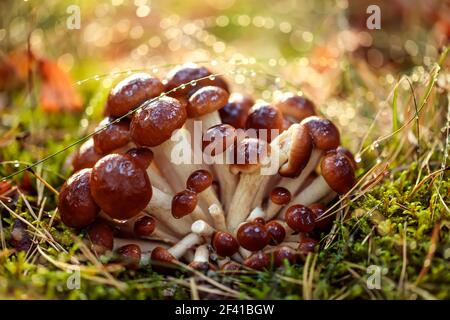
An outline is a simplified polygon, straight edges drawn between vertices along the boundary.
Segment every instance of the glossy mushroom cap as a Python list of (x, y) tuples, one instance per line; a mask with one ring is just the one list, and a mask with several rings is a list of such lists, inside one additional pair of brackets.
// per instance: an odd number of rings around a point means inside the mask
[(233, 261), (230, 261), (226, 263), (221, 267), (221, 271), (225, 273), (231, 274), (235, 274), (241, 269), (241, 265)]
[(202, 150), (205, 155), (215, 157), (213, 156), (221, 154), (228, 149), (234, 146), (237, 136), (235, 128), (230, 125), (226, 124), (220, 124), (210, 128), (203, 134), (202, 143)]
[(60, 191), (58, 203), (58, 209), (60, 213), (61, 219), (65, 225), (75, 228), (80, 228), (85, 227), (93, 222), (96, 218), (100, 210), (99, 206), (96, 203), (91, 195), (91, 191), (92, 187), (90, 181), (92, 169), (82, 169), (74, 174), (65, 182)]
[(270, 200), (275, 204), (280, 205), (284, 205), (288, 204), (291, 200), (292, 197), (290, 191), (286, 189), (283, 187), (275, 187), (270, 193)]
[[(129, 119), (123, 119), (119, 122), (113, 123), (101, 131), (95, 134), (93, 137), (95, 151), (100, 154), (106, 154), (111, 152), (128, 144), (130, 140), (130, 136), (129, 131), (130, 123)], [(94, 131), (96, 131), (104, 127), (110, 123), (114, 121), (114, 118), (108, 117), (101, 121)]]
[(206, 272), (210, 270), (215, 270), (217, 269), (216, 266), (209, 262), (202, 262), (192, 261), (188, 266), (193, 269), (200, 272)]
[(290, 94), (285, 94), (276, 102), (275, 106), (282, 111), (283, 115), (288, 118), (294, 122), (299, 122), (308, 117), (316, 115), (314, 104), (308, 99), (303, 96), (301, 96)]
[(273, 137), (271, 130), (273, 129), (278, 130), (278, 134), (282, 131), (283, 127), (283, 116), (280, 110), (270, 105), (265, 102), (259, 102), (254, 105), (250, 110), (246, 122), (246, 129), (257, 129), (257, 137), (262, 138), (259, 129), (263, 129), (267, 130), (267, 135), (264, 137), (270, 142), (277, 134)]
[(255, 138), (246, 138), (242, 139), (238, 139), (238, 140), (234, 149), (234, 163), (229, 166), (231, 166), (230, 170), (235, 174), (240, 172), (247, 173), (251, 173), (255, 172), (261, 168), (261, 162), (269, 156), (270, 152), (270, 145), (266, 141)]
[(90, 240), (93, 245), (93, 250), (99, 254), (105, 253), (103, 252), (113, 250), (114, 239), (113, 230), (104, 220), (98, 220), (88, 227), (88, 235)]
[(114, 219), (122, 220), (131, 218), (140, 212), (146, 207), (152, 196), (152, 189), (151, 184), (145, 169), (125, 155), (115, 154), (110, 154), (99, 160), (93, 168), (90, 180), (92, 196), (97, 204), (101, 207), (104, 212)]
[(328, 228), (331, 224), (335, 217), (331, 214), (326, 217), (324, 215), (327, 209), (324, 205), (319, 203), (315, 203), (308, 206), (311, 211), (313, 212), (314, 216), (315, 224), (315, 228), (320, 230), (324, 230)]
[(301, 123), (306, 127), (311, 135), (315, 147), (322, 150), (329, 150), (334, 149), (338, 147), (340, 143), (340, 135), (339, 131), (336, 127), (330, 120), (313, 116), (304, 119)]
[(286, 236), (286, 231), (285, 229), (279, 222), (275, 221), (269, 221), (265, 226), (269, 234), (269, 244), (272, 245), (277, 245), (283, 242)]
[(134, 161), (139, 165), (145, 169), (147, 169), (150, 165), (153, 159), (153, 153), (150, 149), (143, 147), (139, 148), (133, 148), (129, 150), (126, 152), (126, 156), (127, 156)]
[(346, 154), (337, 152), (328, 152), (324, 157), (321, 162), (321, 173), (324, 178), (331, 189), (340, 194), (344, 194), (348, 192), (354, 185), (356, 181), (354, 170), (354, 166), (351, 160), (347, 156)]
[(105, 114), (112, 116), (119, 117), (124, 115), (131, 110), (135, 108), (145, 101), (149, 99), (157, 96), (164, 92), (164, 87), (160, 80), (145, 73), (137, 73), (126, 78), (117, 84), (111, 91), (108, 97), (105, 108)]
[(213, 178), (210, 172), (206, 170), (201, 169), (193, 172), (188, 178), (186, 184), (187, 189), (197, 193), (200, 193), (212, 185), (213, 179)]
[[(220, 87), (228, 92), (228, 86), (224, 80), (219, 76), (215, 77), (211, 77), (211, 72), (207, 68), (199, 66), (193, 63), (188, 63), (176, 67), (167, 73), (167, 83), (165, 87), (167, 92), (177, 87), (176, 91), (169, 93), (171, 96), (178, 97), (186, 97), (202, 87), (211, 85)], [(190, 82), (195, 80), (197, 80), (193, 86)]]
[(218, 110), (224, 106), (227, 102), (229, 95), (227, 91), (219, 87), (211, 86), (207, 86), (201, 88), (194, 93), (190, 96), (188, 101), (187, 110), (188, 117), (193, 118), (200, 117), (207, 114)]
[(296, 124), (290, 128), (291, 132), (290, 146), (289, 151), (288, 161), (280, 167), (279, 172), (280, 176), (291, 177), (295, 177), (299, 175), (306, 166), (310, 158), (313, 148), (313, 142), (311, 137), (308, 131), (305, 126)]
[(134, 234), (138, 237), (150, 237), (155, 230), (156, 226), (156, 221), (153, 217), (149, 216), (144, 216), (134, 222)]
[(223, 123), (230, 125), (237, 129), (245, 129), (245, 125), (247, 120), (248, 114), (249, 111), (254, 104), (254, 100), (247, 96), (245, 96), (239, 93), (232, 93), (228, 99), (228, 103), (224, 106), (219, 111), (220, 116)]
[(151, 103), (145, 107), (137, 111), (133, 116), (130, 127), (130, 132), (132, 140), (137, 144), (142, 146), (151, 147), (157, 146), (170, 139), (173, 132), (183, 126), (187, 117), (186, 109), (182, 106), (178, 100), (168, 97), (163, 97)]
[(117, 250), (118, 258), (119, 260), (126, 268), (134, 270), (138, 269), (139, 267), (140, 262), (141, 258), (141, 250), (139, 246), (135, 244), (130, 244), (122, 246), (118, 249)]
[(249, 257), (244, 261), (244, 265), (249, 268), (260, 271), (265, 269), (269, 267), (270, 263), (270, 259), (269, 255), (260, 251), (255, 253)]
[(174, 268), (174, 264), (177, 260), (167, 249), (160, 247), (155, 247), (152, 251), (151, 255), (152, 269), (155, 271), (163, 273), (167, 273), (169, 270)]
[(250, 251), (257, 251), (262, 249), (267, 246), (270, 240), (269, 234), (265, 226), (261, 224), (253, 222), (248, 222), (243, 224), (238, 228), (237, 235), (237, 240), (240, 245), (246, 249)]
[(310, 232), (314, 230), (315, 224), (314, 215), (312, 211), (308, 207), (301, 205), (294, 205), (289, 207), (285, 214), (285, 220), (289, 227), (298, 232)]
[(219, 256), (225, 257), (229, 257), (236, 253), (239, 249), (239, 245), (237, 241), (230, 233), (221, 231), (216, 231), (212, 239), (212, 244), (216, 252)]
[(285, 261), (286, 261), (291, 265), (295, 264), (297, 260), (297, 254), (295, 250), (287, 246), (281, 246), (274, 249), (272, 255), (273, 259), (273, 263), (275, 267), (281, 267), (285, 265)]
[(341, 146), (339, 146), (336, 150), (336, 152), (345, 155), (351, 162), (354, 170), (356, 170), (358, 165), (357, 164), (357, 163), (352, 152), (346, 148)]
[(301, 237), (298, 249), (300, 253), (305, 255), (311, 252), (311, 253), (316, 251), (318, 247), (318, 241), (312, 238), (308, 237)]
[(96, 152), (94, 148), (94, 142), (92, 138), (84, 142), (76, 152), (72, 160), (72, 165), (74, 172), (86, 168), (92, 168), (99, 159), (103, 157), (103, 155)]
[(197, 206), (198, 200), (197, 193), (193, 191), (187, 189), (178, 193), (173, 197), (172, 202), (171, 210), (173, 217), (178, 219), (183, 217), (193, 212)]

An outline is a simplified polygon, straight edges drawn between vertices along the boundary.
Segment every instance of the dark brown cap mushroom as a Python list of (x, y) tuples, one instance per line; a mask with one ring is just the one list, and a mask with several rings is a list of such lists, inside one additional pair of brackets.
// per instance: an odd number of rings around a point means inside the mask
[(212, 85), (220, 87), (228, 92), (228, 86), (224, 80), (219, 76), (212, 76), (210, 71), (206, 68), (202, 66), (199, 66), (193, 63), (189, 63), (175, 67), (170, 71), (167, 76), (166, 92), (177, 88), (175, 92), (168, 93), (172, 96), (177, 97), (185, 97), (199, 89), (205, 86)]
[(168, 250), (162, 247), (157, 247), (152, 250), (151, 256), (152, 268), (152, 269), (158, 272), (162, 273), (166, 273), (172, 270), (173, 272), (173, 269), (177, 260)]
[(212, 243), (213, 247), (218, 255), (224, 257), (229, 257), (236, 253), (239, 249), (239, 245), (237, 241), (230, 233), (221, 231), (216, 231), (212, 239)]
[(153, 217), (149, 216), (144, 216), (135, 221), (134, 226), (134, 234), (138, 237), (148, 237), (152, 235), (155, 230), (156, 226), (156, 221)]
[(153, 102), (136, 112), (133, 116), (130, 127), (130, 132), (132, 140), (139, 145), (149, 147), (157, 146), (171, 138), (173, 132), (183, 126), (187, 117), (186, 109), (176, 99), (168, 97), (163, 97)]
[(291, 200), (291, 192), (283, 187), (275, 187), (270, 193), (270, 200), (274, 203), (278, 205), (284, 205), (288, 204)]
[(275, 248), (272, 253), (274, 267), (281, 267), (285, 265), (285, 262), (288, 262), (290, 266), (291, 265), (295, 264), (297, 260), (297, 254), (295, 250), (287, 246), (282, 246)]
[(141, 256), (141, 250), (139, 246), (135, 244), (128, 244), (117, 249), (118, 258), (119, 262), (129, 269), (134, 270), (138, 269), (140, 264)]
[(213, 179), (213, 178), (210, 172), (206, 170), (202, 169), (193, 172), (188, 178), (186, 184), (187, 189), (192, 191), (196, 193), (200, 193), (212, 185)]
[(104, 129), (93, 135), (94, 145), (95, 151), (99, 154), (106, 154), (111, 152), (128, 144), (130, 140), (130, 136), (129, 131), (130, 123), (129, 119), (123, 119), (119, 121), (121, 122), (110, 123), (114, 121), (114, 118), (108, 117), (101, 121), (94, 131), (96, 131), (104, 127), (109, 124), (110, 125)]
[(235, 128), (230, 125), (226, 124), (219, 124), (208, 129), (203, 135), (202, 144), (202, 148), (205, 155), (215, 157), (213, 156), (221, 154), (228, 149), (234, 146), (237, 136)]
[(315, 252), (317, 249), (318, 245), (318, 241), (312, 238), (308, 237), (300, 237), (300, 241), (298, 249), (300, 254), (306, 255), (306, 254)]
[(103, 157), (103, 155), (96, 152), (94, 148), (94, 142), (92, 138), (84, 142), (77, 151), (76, 151), (72, 160), (72, 166), (75, 172), (76, 171), (86, 168), (92, 168), (99, 159)]
[(145, 169), (148, 168), (151, 163), (153, 159), (153, 153), (150, 149), (143, 147), (139, 148), (133, 148), (127, 151), (126, 155), (131, 159), (137, 163), (139, 165)]
[(104, 157), (98, 161), (92, 170), (90, 181), (91, 187), (91, 194), (95, 201), (102, 209), (107, 214), (114, 219), (122, 220), (131, 218), (140, 212), (146, 207), (152, 196), (152, 189), (151, 184), (145, 169), (125, 155), (116, 154), (112, 154)]
[(301, 96), (290, 94), (285, 94), (280, 98), (279, 98), (275, 105), (279, 109), (281, 110), (284, 116), (291, 119), (295, 122), (299, 122), (308, 117), (316, 115), (314, 104), (308, 99), (303, 96)]
[(105, 251), (109, 251), (113, 250), (114, 240), (113, 230), (104, 220), (98, 220), (88, 227), (88, 235), (91, 242), (93, 246), (93, 250), (99, 254), (103, 254)]
[(291, 127), (291, 135), (288, 159), (286, 163), (281, 166), (279, 170), (279, 174), (286, 177), (295, 177), (299, 175), (306, 166), (310, 158), (313, 148), (313, 142), (309, 133), (307, 129), (302, 125), (295, 125)]
[(219, 87), (211, 86), (207, 86), (201, 88), (189, 97), (187, 108), (188, 117), (193, 118), (200, 117), (207, 114), (218, 110), (224, 106), (227, 102), (229, 95), (227, 91)]
[(241, 265), (233, 261), (230, 261), (222, 265), (221, 270), (223, 272), (229, 274), (235, 274), (241, 269)]
[(244, 261), (244, 265), (249, 268), (260, 271), (264, 270), (264, 269), (269, 267), (270, 263), (270, 259), (269, 255), (261, 251), (260, 251), (253, 254)]
[(285, 220), (289, 227), (298, 232), (310, 232), (314, 230), (315, 224), (314, 215), (312, 211), (308, 207), (301, 205), (294, 205), (289, 207), (285, 214)]
[(240, 245), (246, 249), (250, 251), (257, 251), (262, 249), (267, 246), (270, 240), (269, 234), (265, 226), (259, 223), (252, 222), (248, 222), (243, 224), (238, 228), (237, 235), (237, 240)]
[(172, 205), (171, 210), (173, 217), (178, 219), (183, 217), (193, 212), (197, 206), (198, 200), (197, 193), (193, 191), (187, 189), (180, 192), (175, 195), (172, 200)]
[(334, 215), (330, 214), (324, 215), (327, 209), (324, 205), (319, 203), (315, 203), (308, 206), (311, 211), (313, 212), (314, 216), (315, 224), (315, 228), (320, 230), (324, 230), (328, 228), (334, 219)]
[(336, 150), (337, 153), (344, 154), (351, 162), (353, 166), (353, 169), (356, 170), (357, 168), (357, 163), (352, 152), (346, 148), (341, 146), (339, 146)]
[(245, 129), (245, 127), (249, 111), (254, 104), (254, 100), (249, 97), (243, 95), (239, 93), (232, 93), (228, 99), (228, 103), (224, 106), (219, 111), (220, 116), (223, 123), (230, 125), (237, 129)]
[(157, 96), (164, 92), (164, 87), (160, 80), (145, 73), (137, 73), (126, 78), (117, 84), (111, 91), (108, 97), (105, 108), (105, 114), (108, 115), (118, 117), (122, 116), (145, 101), (149, 99)]
[(92, 169), (82, 169), (74, 174), (65, 182), (60, 191), (58, 203), (58, 209), (60, 213), (61, 219), (65, 225), (75, 228), (80, 228), (85, 227), (93, 222), (96, 218), (100, 210), (99, 206), (96, 203), (91, 195), (92, 187), (90, 180)]
[[(270, 142), (277, 135), (282, 131), (283, 127), (283, 116), (281, 111), (274, 107), (264, 102), (259, 102), (254, 105), (250, 110), (246, 122), (246, 129), (256, 129), (257, 138), (258, 137), (262, 139), (260, 129), (267, 130), (267, 134), (264, 138)], [(278, 130), (276, 135), (272, 136), (271, 130)]]
[(235, 159), (234, 157), (234, 162), (231, 166), (231, 171), (236, 174), (240, 172), (247, 173), (251, 173), (255, 172), (261, 168), (261, 164), (264, 159), (269, 156), (270, 152), (270, 145), (266, 141), (255, 138), (246, 138), (242, 139), (238, 139), (238, 140), (234, 149)]
[(269, 221), (265, 226), (269, 234), (269, 244), (271, 245), (275, 245), (279, 244), (283, 242), (286, 236), (286, 231), (284, 227), (278, 222), (276, 221)]
[(315, 147), (322, 150), (327, 150), (334, 149), (338, 147), (340, 143), (340, 136), (339, 131), (336, 127), (331, 121), (327, 119), (314, 116), (306, 118), (301, 122), (308, 130), (313, 140)]
[(322, 160), (321, 165), (321, 173), (323, 177), (331, 189), (340, 194), (344, 194), (348, 192), (354, 185), (356, 181), (354, 170), (354, 165), (345, 153), (333, 152), (328, 152)]

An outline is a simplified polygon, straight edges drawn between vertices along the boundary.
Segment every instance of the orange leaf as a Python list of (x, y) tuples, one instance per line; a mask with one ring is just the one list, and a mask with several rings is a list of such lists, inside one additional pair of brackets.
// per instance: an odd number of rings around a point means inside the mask
[(80, 96), (73, 86), (69, 75), (65, 72), (55, 63), (49, 60), (44, 59), (40, 59), (38, 65), (38, 73), (41, 77), (42, 80), (39, 100), (42, 110), (48, 112), (73, 111), (79, 111), (82, 107), (82, 101)]

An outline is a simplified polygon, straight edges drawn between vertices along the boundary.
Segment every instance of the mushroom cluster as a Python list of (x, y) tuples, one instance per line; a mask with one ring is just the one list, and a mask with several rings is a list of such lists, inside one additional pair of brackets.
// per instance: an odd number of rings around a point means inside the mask
[(135, 74), (121, 81), (111, 90), (104, 109), (105, 119), (100, 122), (92, 138), (83, 143), (72, 158), (73, 174), (61, 188), (58, 207), (63, 224), (78, 230), (87, 230), (86, 239), (96, 253), (114, 252), (119, 262), (133, 270), (151, 262), (153, 270), (164, 273), (184, 263), (197, 271), (218, 270), (234, 272), (244, 267), (260, 270), (299, 262), (305, 255), (318, 249), (318, 235), (329, 227), (334, 218), (327, 210), (326, 205), (337, 196), (348, 193), (355, 184), (355, 162), (352, 154), (340, 144), (340, 133), (331, 121), (317, 115), (314, 104), (305, 97), (287, 93), (271, 104), (239, 93), (230, 93), (230, 88), (222, 77), (213, 75), (207, 68), (186, 63), (170, 71), (164, 81), (145, 73)]

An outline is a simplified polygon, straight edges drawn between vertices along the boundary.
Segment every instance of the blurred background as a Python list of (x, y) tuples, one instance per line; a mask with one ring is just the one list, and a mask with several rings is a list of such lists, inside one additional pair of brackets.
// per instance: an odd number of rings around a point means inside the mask
[[(395, 104), (398, 116), (393, 117), (390, 101), (395, 85), (405, 74), (418, 91), (425, 86), (442, 50), (450, 36), (450, 1), (430, 0), (359, 1), (339, 0), (316, 0), (248, 1), (225, 0), (184, 1), (128, 0), (73, 0), (61, 1), (9, 0), (0, 2), (0, 129), (2, 134), (0, 160), (33, 161), (89, 132), (100, 118), (105, 98), (112, 85), (125, 75), (136, 70), (145, 70), (162, 78), (173, 65), (193, 61), (225, 75), (233, 90), (251, 93), (255, 98), (270, 101), (283, 92), (289, 91), (307, 95), (315, 102), (321, 112), (335, 121), (345, 132), (346, 144), (357, 153), (368, 142), (388, 133), (411, 114), (410, 82), (399, 83), (406, 97)], [(379, 29), (368, 29), (368, 20), (373, 13), (367, 9), (372, 5), (378, 6), (380, 15)], [(448, 74), (439, 79), (442, 86), (447, 86)]]

